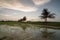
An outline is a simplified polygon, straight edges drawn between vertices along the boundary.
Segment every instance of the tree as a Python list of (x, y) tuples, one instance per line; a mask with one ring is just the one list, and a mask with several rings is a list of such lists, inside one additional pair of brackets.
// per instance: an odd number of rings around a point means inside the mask
[(18, 20), (18, 22), (27, 21), (25, 20), (27, 19), (25, 15), (23, 18)]
[[(47, 27), (47, 18), (55, 18), (55, 14), (48, 11), (48, 9), (43, 9), (43, 10), (40, 17), (44, 19), (45, 21), (45, 28), (43, 32), (42, 31), (42, 36), (48, 40), (49, 37), (51, 40), (50, 36), (51, 38), (53, 33), (52, 32), (48, 32)], [(44, 38), (44, 40), (45, 40), (45, 39)]]
[(44, 19), (46, 24), (47, 22), (47, 18), (55, 18), (55, 14), (53, 13), (51, 13), (47, 10), (49, 9), (43, 9), (43, 10), (40, 17)]
[(22, 22), (22, 19), (19, 19), (18, 22)]
[(25, 21), (26, 21), (26, 16), (24, 16), (22, 20)]

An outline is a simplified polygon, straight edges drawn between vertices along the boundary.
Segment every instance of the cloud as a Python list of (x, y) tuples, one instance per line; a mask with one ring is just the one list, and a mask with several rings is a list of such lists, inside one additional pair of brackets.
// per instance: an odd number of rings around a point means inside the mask
[(0, 20), (12, 20), (17, 21), (19, 18), (18, 17), (6, 14), (7, 15), (1, 14), (0, 15)]
[(18, 1), (22, 1), (20, 0), (0, 0), (0, 7), (3, 7), (11, 9), (18, 10), (26, 12), (36, 11), (37, 9), (34, 7), (26, 5)]
[(25, 12), (30, 12), (37, 11), (38, 8), (34, 6), (37, 5), (41, 5), (46, 3), (50, 1), (51, 0), (0, 0), (0, 7), (11, 9), (18, 10)]
[(42, 5), (46, 3), (50, 2), (50, 0), (33, 0), (34, 4), (37, 5)]

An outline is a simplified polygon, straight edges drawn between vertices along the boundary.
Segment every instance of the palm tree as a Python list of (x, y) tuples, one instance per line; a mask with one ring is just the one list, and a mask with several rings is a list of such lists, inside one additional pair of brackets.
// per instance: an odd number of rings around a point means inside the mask
[(40, 17), (44, 19), (46, 24), (47, 22), (47, 18), (55, 18), (55, 14), (53, 13), (51, 13), (47, 10), (49, 9), (43, 9), (43, 10)]

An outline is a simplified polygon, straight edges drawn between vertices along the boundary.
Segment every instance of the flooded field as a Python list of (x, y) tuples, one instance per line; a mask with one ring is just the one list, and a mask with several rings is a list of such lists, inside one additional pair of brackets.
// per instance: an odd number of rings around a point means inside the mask
[(26, 27), (25, 31), (22, 27), (18, 26), (14, 26), (4, 25), (0, 25), (0, 39), (4, 38), (2, 37), (6, 37), (6, 38), (2, 40), (60, 40), (60, 30), (59, 29), (55, 29), (45, 28), (40, 28), (36, 26), (36, 27), (31, 25), (31, 27)]

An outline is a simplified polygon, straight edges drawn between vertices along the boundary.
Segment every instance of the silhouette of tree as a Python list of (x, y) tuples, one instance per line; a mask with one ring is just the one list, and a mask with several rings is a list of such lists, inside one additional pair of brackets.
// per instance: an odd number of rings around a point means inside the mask
[(47, 18), (55, 18), (55, 14), (54, 13), (50, 13), (48, 10), (49, 9), (43, 9), (43, 10), (40, 17), (44, 19), (45, 19), (45, 24), (47, 22)]
[(25, 21), (26, 21), (26, 16), (24, 16), (22, 20)]
[(27, 19), (25, 15), (23, 18), (18, 20), (18, 22), (27, 21), (25, 20)]
[(48, 11), (48, 9), (43, 9), (43, 10), (40, 17), (45, 20), (45, 24), (44, 22), (46, 28), (45, 31), (47, 31), (47, 18), (55, 18), (55, 14)]
[(19, 19), (18, 22), (22, 22), (22, 19)]

